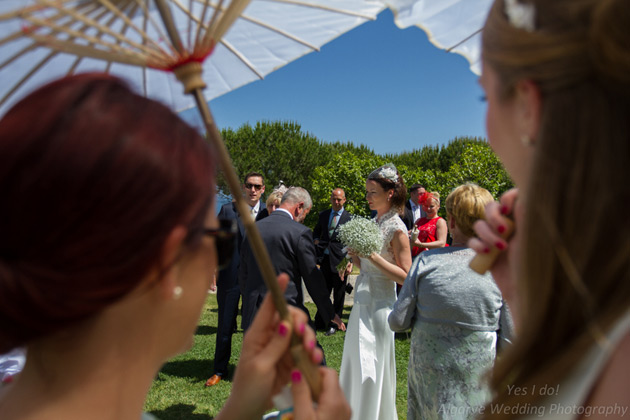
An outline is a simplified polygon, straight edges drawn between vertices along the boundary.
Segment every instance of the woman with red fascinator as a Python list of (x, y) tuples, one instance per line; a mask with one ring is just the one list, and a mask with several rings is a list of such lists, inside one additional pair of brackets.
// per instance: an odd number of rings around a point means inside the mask
[(447, 246), (446, 241), (448, 231), (446, 221), (437, 214), (440, 207), (440, 202), (439, 193), (435, 192), (428, 193), (426, 192), (421, 196), (419, 201), (427, 215), (419, 219), (415, 223), (414, 230), (417, 230), (418, 234), (415, 240), (412, 241), (412, 257), (415, 257), (422, 252), (431, 249), (439, 248)]

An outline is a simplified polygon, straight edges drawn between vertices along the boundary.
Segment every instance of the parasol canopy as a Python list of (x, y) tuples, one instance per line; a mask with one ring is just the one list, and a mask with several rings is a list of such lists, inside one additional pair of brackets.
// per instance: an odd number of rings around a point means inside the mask
[(392, 10), (395, 16), (395, 22), (401, 29), (416, 25), (427, 33), (430, 42), (439, 48), (462, 55), (469, 61), (471, 71), (477, 75), (481, 73), (480, 56), (481, 52), (481, 30), (484, 24), (493, 0), (380, 0)]
[[(271, 72), (308, 53), (319, 50), (322, 45), (376, 16), (385, 7), (381, 2), (368, 0), (253, 0), (235, 8), (232, 0), (166, 0), (174, 26), (177, 30), (182, 49), (173, 43), (163, 22), (156, 0), (1, 0), (0, 8), (0, 115), (17, 100), (40, 85), (67, 74), (90, 71), (108, 72), (122, 77), (139, 91), (170, 106), (176, 112), (195, 106), (193, 98), (184, 94), (172, 71), (177, 66), (188, 61), (203, 62), (202, 79), (208, 84), (203, 93), (207, 101), (253, 81), (261, 79)], [(226, 15), (228, 10), (239, 15), (231, 19)]]

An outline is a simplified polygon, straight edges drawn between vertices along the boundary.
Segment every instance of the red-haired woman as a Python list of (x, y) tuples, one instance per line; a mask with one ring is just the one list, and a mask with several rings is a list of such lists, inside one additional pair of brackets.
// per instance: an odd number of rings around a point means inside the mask
[(431, 249), (445, 247), (448, 231), (447, 225), (445, 220), (437, 214), (440, 207), (440, 200), (439, 193), (435, 192), (426, 193), (421, 196), (419, 201), (427, 215), (421, 218), (416, 221), (414, 229), (418, 232), (417, 238), (412, 243), (412, 257), (416, 256), (422, 252)]
[[(230, 254), (230, 228), (216, 219), (214, 208), (214, 163), (212, 151), (198, 133), (165, 107), (131, 92), (119, 79), (104, 75), (89, 74), (64, 78), (40, 88), (12, 108), (0, 122), (0, 354), (24, 345), (27, 349), (26, 367), (11, 383), (0, 387), (0, 411), (2, 419), (141, 419), (145, 396), (162, 362), (190, 347), (212, 274)], [(295, 324), (300, 331), (306, 320), (300, 311), (292, 311), (295, 323), (279, 322), (270, 300), (265, 302), (245, 342), (233, 386), (238, 399), (230, 398), (219, 418), (260, 418), (274, 393), (292, 377), (298, 383), (293, 396), (300, 402), (309, 401), (308, 391), (288, 358), (289, 333)], [(324, 390), (320, 401), (327, 411), (348, 413), (345, 403), (333, 394), (340, 393), (334, 372), (323, 370)], [(305, 328), (304, 339), (306, 348), (315, 337), (312, 331)], [(322, 356), (316, 349), (310, 356), (317, 362)], [(279, 278), (286, 287), (287, 278)]]

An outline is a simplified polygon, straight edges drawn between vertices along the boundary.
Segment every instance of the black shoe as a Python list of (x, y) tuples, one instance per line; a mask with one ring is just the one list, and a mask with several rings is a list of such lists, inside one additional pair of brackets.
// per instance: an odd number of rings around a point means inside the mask
[(345, 287), (345, 291), (347, 294), (351, 294), (353, 290), (353, 288), (352, 284), (348, 283), (347, 283)]
[(330, 327), (325, 333), (324, 335), (326, 336), (330, 336), (335, 334), (337, 331), (338, 330), (334, 327)]

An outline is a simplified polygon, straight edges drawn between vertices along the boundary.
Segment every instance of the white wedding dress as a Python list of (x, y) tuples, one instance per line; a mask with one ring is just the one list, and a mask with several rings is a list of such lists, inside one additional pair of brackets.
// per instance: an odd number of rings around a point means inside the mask
[[(361, 258), (361, 272), (356, 281), (354, 301), (346, 332), (340, 374), (340, 384), (352, 409), (352, 420), (397, 420), (396, 401), (396, 373), (394, 335), (388, 324), (388, 317), (396, 300), (395, 283), (386, 276), (368, 260)], [(384, 242), (380, 255), (388, 261), (395, 264), (393, 252), (390, 244), (395, 232), (399, 230), (406, 234), (407, 230), (403, 222), (395, 211), (391, 210), (380, 219), (375, 219), (383, 234)]]

